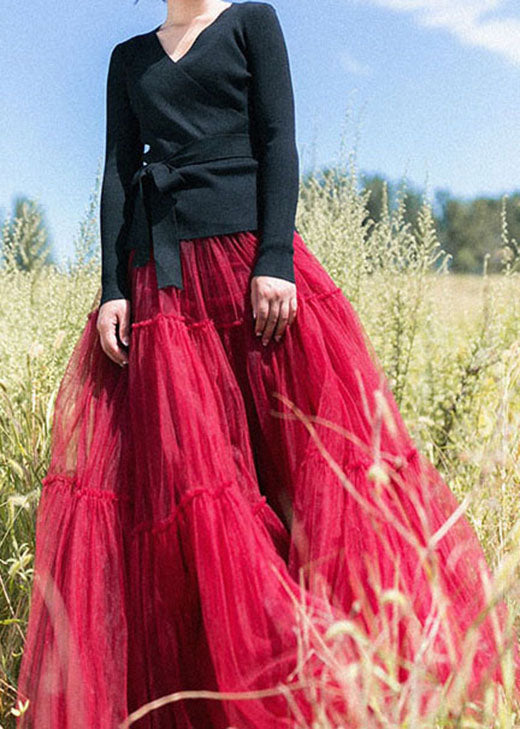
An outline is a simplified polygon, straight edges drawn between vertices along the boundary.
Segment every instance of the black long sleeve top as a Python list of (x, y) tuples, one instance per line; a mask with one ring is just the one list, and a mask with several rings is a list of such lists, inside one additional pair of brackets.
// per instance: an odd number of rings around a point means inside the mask
[[(140, 248), (134, 265), (143, 265), (148, 259), (147, 249), (152, 240), (159, 286), (182, 285), (178, 254), (172, 250), (177, 240), (255, 229), (260, 235), (253, 275), (271, 275), (294, 282), (293, 255), (293, 235), (299, 185), (299, 163), (295, 140), (295, 120), (293, 91), (287, 48), (275, 8), (268, 2), (249, 0), (230, 4), (198, 34), (188, 51), (175, 62), (165, 51), (154, 29), (119, 42), (112, 50), (108, 69), (106, 103), (106, 147), (100, 206), (102, 261), (102, 303), (115, 298), (131, 298), (127, 278), (128, 253), (131, 248)], [(140, 185), (147, 176), (154, 181), (149, 185)]]

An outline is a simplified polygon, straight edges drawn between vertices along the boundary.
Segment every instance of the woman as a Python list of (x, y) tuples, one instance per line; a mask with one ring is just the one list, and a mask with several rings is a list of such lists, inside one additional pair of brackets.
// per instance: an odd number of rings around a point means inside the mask
[[(318, 704), (350, 726), (377, 726), (376, 704), (395, 708), (395, 681), (406, 687), (413, 678), (421, 710), (429, 710), (454, 674), (464, 675), (469, 697), (477, 699), (487, 678), (502, 681), (499, 634), (507, 619), (503, 604), (486, 614), (485, 579), (490, 577), (481, 547), (448, 486), (415, 447), (355, 310), (294, 229), (299, 177), (291, 77), (283, 34), (274, 5), (260, 1), (169, 0), (166, 24), (116, 44), (108, 71), (106, 156), (101, 199), (102, 289), (100, 306), (91, 312), (63, 377), (54, 412), (51, 461), (38, 508), (35, 584), (19, 683), (19, 699), (30, 703), (17, 726), (34, 729), (113, 729), (130, 716), (141, 727), (207, 729), (311, 726)], [(380, 671), (365, 703), (358, 700), (364, 688), (362, 673), (346, 672), (346, 663), (365, 657), (368, 644)], [(186, 696), (136, 711), (146, 703), (178, 691), (227, 691), (223, 698)], [(291, 688), (240, 697), (231, 692), (267, 690), (282, 683)], [(465, 642), (466, 629), (480, 619), (470, 642)]]

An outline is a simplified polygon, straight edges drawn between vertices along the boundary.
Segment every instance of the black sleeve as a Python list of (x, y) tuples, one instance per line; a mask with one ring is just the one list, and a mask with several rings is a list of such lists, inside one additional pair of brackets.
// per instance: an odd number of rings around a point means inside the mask
[(249, 69), (251, 73), (250, 86), (250, 107), (252, 115), (253, 138), (259, 163), (257, 174), (259, 224), (260, 239), (258, 257), (255, 263), (252, 275), (270, 275), (294, 282), (293, 249), (293, 237), (299, 189), (299, 162), (295, 138), (295, 106), (288, 54), (282, 29), (275, 9), (269, 2), (255, 2), (250, 4), (251, 13), (246, 28), (246, 38)]
[(138, 120), (133, 112), (128, 95), (126, 83), (124, 61), (120, 43), (113, 48), (109, 64), (106, 87), (106, 133), (105, 162), (101, 189), (100, 210), (100, 224), (102, 263), (102, 291), (100, 305), (109, 300), (120, 298), (130, 299), (127, 278), (128, 251), (124, 251), (124, 238), (127, 220), (128, 194), (132, 177), (141, 163), (142, 146)]

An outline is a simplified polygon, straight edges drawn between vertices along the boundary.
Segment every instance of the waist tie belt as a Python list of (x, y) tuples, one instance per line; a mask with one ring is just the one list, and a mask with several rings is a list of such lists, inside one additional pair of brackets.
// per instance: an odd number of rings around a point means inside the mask
[(162, 288), (172, 285), (182, 289), (183, 285), (176, 211), (177, 199), (173, 193), (187, 186), (186, 180), (179, 168), (225, 158), (253, 156), (249, 134), (245, 133), (210, 135), (189, 143), (161, 159), (154, 159), (152, 150), (148, 150), (142, 157), (144, 164), (134, 175), (131, 182), (132, 190), (137, 186), (131, 227), (127, 241), (126, 249), (136, 249), (132, 266), (144, 266), (150, 259), (150, 244), (152, 242), (158, 288)]

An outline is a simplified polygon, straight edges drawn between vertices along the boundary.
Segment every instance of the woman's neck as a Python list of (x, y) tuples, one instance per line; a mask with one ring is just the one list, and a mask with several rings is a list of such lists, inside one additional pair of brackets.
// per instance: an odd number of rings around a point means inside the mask
[(187, 26), (195, 20), (203, 20), (212, 18), (221, 6), (225, 4), (222, 0), (168, 0), (168, 9), (166, 18), (161, 28), (172, 26), (180, 27)]

